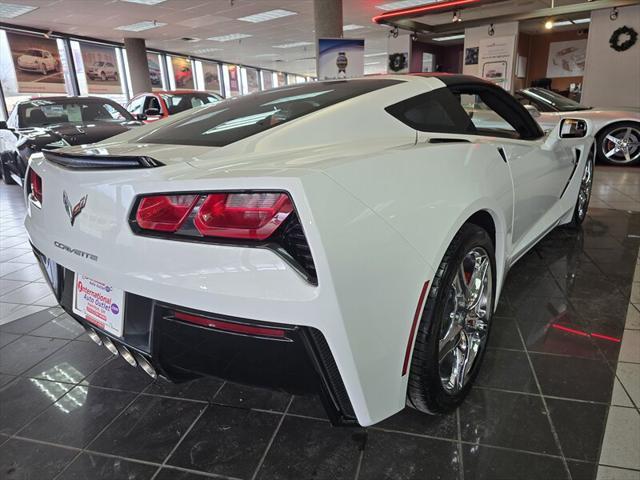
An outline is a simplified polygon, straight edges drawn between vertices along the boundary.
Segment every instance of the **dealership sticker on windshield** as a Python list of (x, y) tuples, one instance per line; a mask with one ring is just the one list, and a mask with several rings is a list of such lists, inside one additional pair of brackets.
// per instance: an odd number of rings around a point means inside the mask
[(81, 274), (76, 274), (73, 301), (73, 312), (106, 332), (121, 338), (123, 327), (124, 292), (109, 285), (103, 282), (93, 279)]

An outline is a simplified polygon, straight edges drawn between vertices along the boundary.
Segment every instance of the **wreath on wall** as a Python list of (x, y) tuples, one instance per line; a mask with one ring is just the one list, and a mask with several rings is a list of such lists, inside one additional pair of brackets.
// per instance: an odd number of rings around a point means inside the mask
[(407, 55), (403, 53), (397, 53), (389, 55), (389, 69), (394, 72), (398, 72), (403, 70), (407, 68)]
[[(637, 42), (638, 34), (633, 28), (624, 26), (615, 30), (609, 40), (610, 47), (616, 51), (620, 52), (628, 50), (630, 48)], [(626, 37), (626, 40), (621, 42), (621, 40)]]

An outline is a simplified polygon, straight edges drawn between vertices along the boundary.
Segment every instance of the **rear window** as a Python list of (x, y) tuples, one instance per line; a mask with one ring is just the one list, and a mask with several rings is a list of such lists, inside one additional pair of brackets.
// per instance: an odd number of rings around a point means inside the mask
[(363, 80), (317, 82), (294, 85), (278, 89), (255, 93), (247, 96), (238, 97), (203, 107), (193, 114), (177, 122), (168, 124), (140, 137), (134, 141), (148, 143), (221, 147), (243, 139), (289, 121), (357, 96), (397, 84), (401, 80), (381, 79), (362, 79)]

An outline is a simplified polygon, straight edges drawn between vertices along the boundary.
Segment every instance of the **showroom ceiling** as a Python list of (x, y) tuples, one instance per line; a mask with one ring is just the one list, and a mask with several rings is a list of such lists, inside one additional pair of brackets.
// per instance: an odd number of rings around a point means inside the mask
[[(106, 1), (84, 0), (10, 0), (6, 3), (34, 6), (38, 8), (14, 18), (0, 18), (7, 23), (84, 36), (120, 41), (126, 36), (145, 38), (149, 47), (195, 55), (230, 62), (235, 62), (308, 75), (315, 75), (315, 62), (313, 0), (114, 0)], [(385, 11), (383, 7), (392, 0), (343, 0), (344, 24), (350, 26), (344, 36), (366, 39), (366, 55), (385, 52), (389, 27), (372, 24), (372, 17)], [(494, 16), (549, 7), (550, 2), (539, 0), (510, 0), (463, 11), (463, 20), (483, 18), (488, 22)], [(417, 19), (435, 25), (451, 22), (451, 12)], [(156, 27), (140, 31), (129, 31), (122, 29), (143, 22)], [(266, 17), (271, 19), (258, 18), (240, 19), (269, 11)], [(575, 0), (557, 0), (556, 5), (575, 3)], [(428, 0), (408, 0), (408, 4), (428, 3)], [(379, 57), (371, 56), (369, 63), (383, 62)]]

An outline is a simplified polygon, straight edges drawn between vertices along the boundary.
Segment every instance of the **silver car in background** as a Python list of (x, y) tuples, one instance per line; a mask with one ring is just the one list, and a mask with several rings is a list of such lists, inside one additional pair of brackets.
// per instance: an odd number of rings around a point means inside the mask
[(601, 162), (612, 165), (633, 165), (640, 162), (640, 109), (626, 108), (602, 108), (585, 106), (575, 101), (544, 88), (533, 87), (517, 91), (514, 96), (528, 110), (544, 130), (552, 129), (562, 118), (579, 114), (581, 118), (588, 119), (593, 122), (597, 148), (597, 157)]

